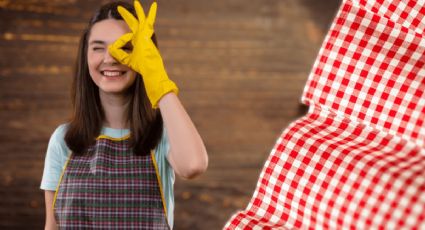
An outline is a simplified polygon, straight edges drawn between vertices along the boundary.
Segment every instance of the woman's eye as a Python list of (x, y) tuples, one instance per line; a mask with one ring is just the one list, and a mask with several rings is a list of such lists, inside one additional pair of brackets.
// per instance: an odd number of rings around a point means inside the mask
[(102, 51), (105, 49), (102, 47), (93, 47), (93, 49), (92, 47), (93, 51)]

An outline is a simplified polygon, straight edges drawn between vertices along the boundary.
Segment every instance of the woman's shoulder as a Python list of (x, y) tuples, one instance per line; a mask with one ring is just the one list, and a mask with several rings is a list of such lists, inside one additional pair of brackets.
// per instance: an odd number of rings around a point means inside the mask
[(66, 133), (68, 128), (68, 123), (64, 123), (57, 126), (57, 127), (52, 134), (50, 138), (49, 145), (49, 147), (60, 151), (65, 153), (68, 152), (68, 148), (64, 139)]
[(63, 139), (61, 140), (63, 140), (65, 135), (68, 128), (68, 123), (63, 123), (56, 127), (56, 128), (52, 134), (51, 136), (51, 140), (53, 138), (57, 140)]

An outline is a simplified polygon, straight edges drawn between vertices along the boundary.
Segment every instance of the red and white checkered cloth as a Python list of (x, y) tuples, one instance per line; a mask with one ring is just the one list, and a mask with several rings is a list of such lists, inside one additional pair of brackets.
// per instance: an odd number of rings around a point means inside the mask
[(425, 229), (425, 28), (425, 1), (385, 1), (345, 0), (342, 5), (324, 42), (307, 83), (302, 99), (310, 108), (309, 113), (289, 126), (277, 141), (262, 171), (253, 197), (245, 210), (235, 213), (226, 225), (224, 229)]

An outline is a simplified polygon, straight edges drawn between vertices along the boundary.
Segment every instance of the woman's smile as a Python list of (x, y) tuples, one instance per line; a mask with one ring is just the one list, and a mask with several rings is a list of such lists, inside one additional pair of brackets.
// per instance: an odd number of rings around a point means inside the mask
[(114, 80), (120, 79), (128, 72), (126, 71), (115, 71), (117, 70), (112, 71), (108, 70), (103, 70), (105, 71), (100, 71), (100, 72), (103, 76), (104, 77), (107, 79)]

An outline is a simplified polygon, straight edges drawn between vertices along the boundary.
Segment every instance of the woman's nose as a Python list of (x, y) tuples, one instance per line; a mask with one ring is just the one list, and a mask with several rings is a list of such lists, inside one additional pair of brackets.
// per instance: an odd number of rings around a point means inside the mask
[(117, 63), (117, 60), (113, 57), (111, 55), (107, 49), (104, 55), (104, 59), (103, 62), (109, 64), (113, 64)]

